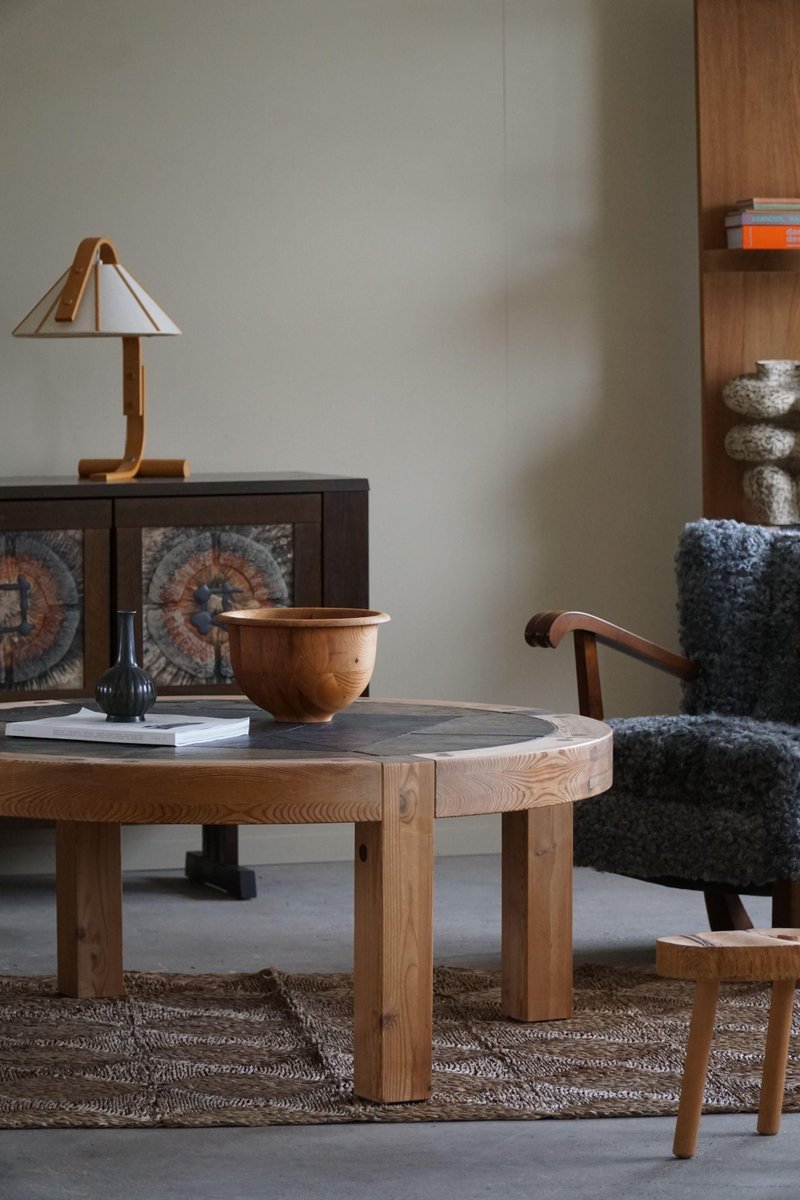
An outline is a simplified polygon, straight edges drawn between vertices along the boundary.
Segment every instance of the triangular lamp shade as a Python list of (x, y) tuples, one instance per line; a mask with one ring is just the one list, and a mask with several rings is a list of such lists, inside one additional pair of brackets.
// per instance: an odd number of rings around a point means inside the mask
[(14, 336), (72, 337), (81, 336), (137, 337), (181, 334), (181, 330), (120, 263), (108, 263), (96, 260), (90, 269), (80, 305), (73, 321), (56, 320), (59, 301), (71, 271), (66, 271), (13, 331)]

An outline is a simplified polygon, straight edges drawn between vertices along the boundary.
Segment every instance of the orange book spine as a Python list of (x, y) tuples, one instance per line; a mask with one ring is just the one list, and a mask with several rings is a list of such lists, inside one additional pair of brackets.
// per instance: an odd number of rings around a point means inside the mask
[(730, 248), (757, 249), (800, 249), (800, 224), (796, 225), (748, 225), (729, 230), (729, 243)]

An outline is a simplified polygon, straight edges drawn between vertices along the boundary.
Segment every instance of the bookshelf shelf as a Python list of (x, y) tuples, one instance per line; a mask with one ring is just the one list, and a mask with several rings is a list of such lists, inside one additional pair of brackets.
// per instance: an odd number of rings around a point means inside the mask
[(784, 272), (800, 272), (800, 252), (793, 250), (744, 250), (711, 249), (702, 251), (701, 264), (703, 273), (726, 272), (757, 272), (761, 273)]
[(800, 91), (795, 77), (800, 56), (800, 0), (695, 0), (696, 84), (698, 148), (703, 450), (703, 509), (705, 516), (754, 521), (741, 490), (742, 466), (727, 457), (724, 447), (725, 433), (739, 419), (725, 408), (721, 393), (725, 381), (754, 369), (757, 358), (800, 358), (800, 252), (775, 250), (754, 251), (725, 249), (724, 215), (742, 198), (755, 195), (800, 196)]

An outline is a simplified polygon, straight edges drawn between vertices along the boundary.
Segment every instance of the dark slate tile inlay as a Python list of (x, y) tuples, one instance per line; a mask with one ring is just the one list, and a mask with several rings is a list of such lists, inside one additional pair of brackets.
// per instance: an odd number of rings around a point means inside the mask
[[(175, 749), (162, 747), (27, 739), (26, 748), (39, 754), (101, 757), (118, 760), (146, 755), (154, 759), (195, 756), (211, 760), (225, 754), (225, 750), (288, 758), (317, 754), (334, 757), (357, 754), (371, 756), (449, 753), (478, 748), (488, 748), (522, 742), (549, 735), (556, 727), (543, 717), (524, 712), (477, 710), (452, 706), (374, 702), (344, 710), (329, 723), (315, 725), (278, 723), (247, 700), (216, 700), (211, 697), (191, 704), (177, 698), (158, 702), (157, 710), (160, 714), (181, 713), (190, 709), (217, 717), (251, 715), (249, 736)], [(75, 702), (43, 707), (37, 715), (23, 707), (5, 710), (1, 716), (7, 721), (76, 712), (81, 705)], [(21, 749), (22, 740), (10, 739), (1, 743), (4, 749)]]
[[(331, 723), (316, 725), (273, 725), (271, 729), (266, 726), (258, 735), (265, 740), (263, 744), (271, 747), (280, 744), (290, 748), (355, 752), (370, 752), (376, 744), (391, 743), (409, 733), (415, 733), (426, 726), (442, 726), (440, 715), (433, 716), (401, 714), (379, 714), (347, 710), (336, 715)], [(459, 719), (454, 716), (448, 724)]]

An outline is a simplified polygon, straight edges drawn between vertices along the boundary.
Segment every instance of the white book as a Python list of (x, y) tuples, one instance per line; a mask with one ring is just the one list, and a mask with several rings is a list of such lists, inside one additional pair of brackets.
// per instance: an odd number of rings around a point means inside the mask
[(81, 708), (77, 714), (58, 717), (46, 717), (7, 723), (5, 727), (6, 736), (177, 746), (206, 742), (245, 735), (249, 730), (249, 718), (218, 718), (183, 715), (148, 715), (143, 722), (109, 722), (104, 714)]

